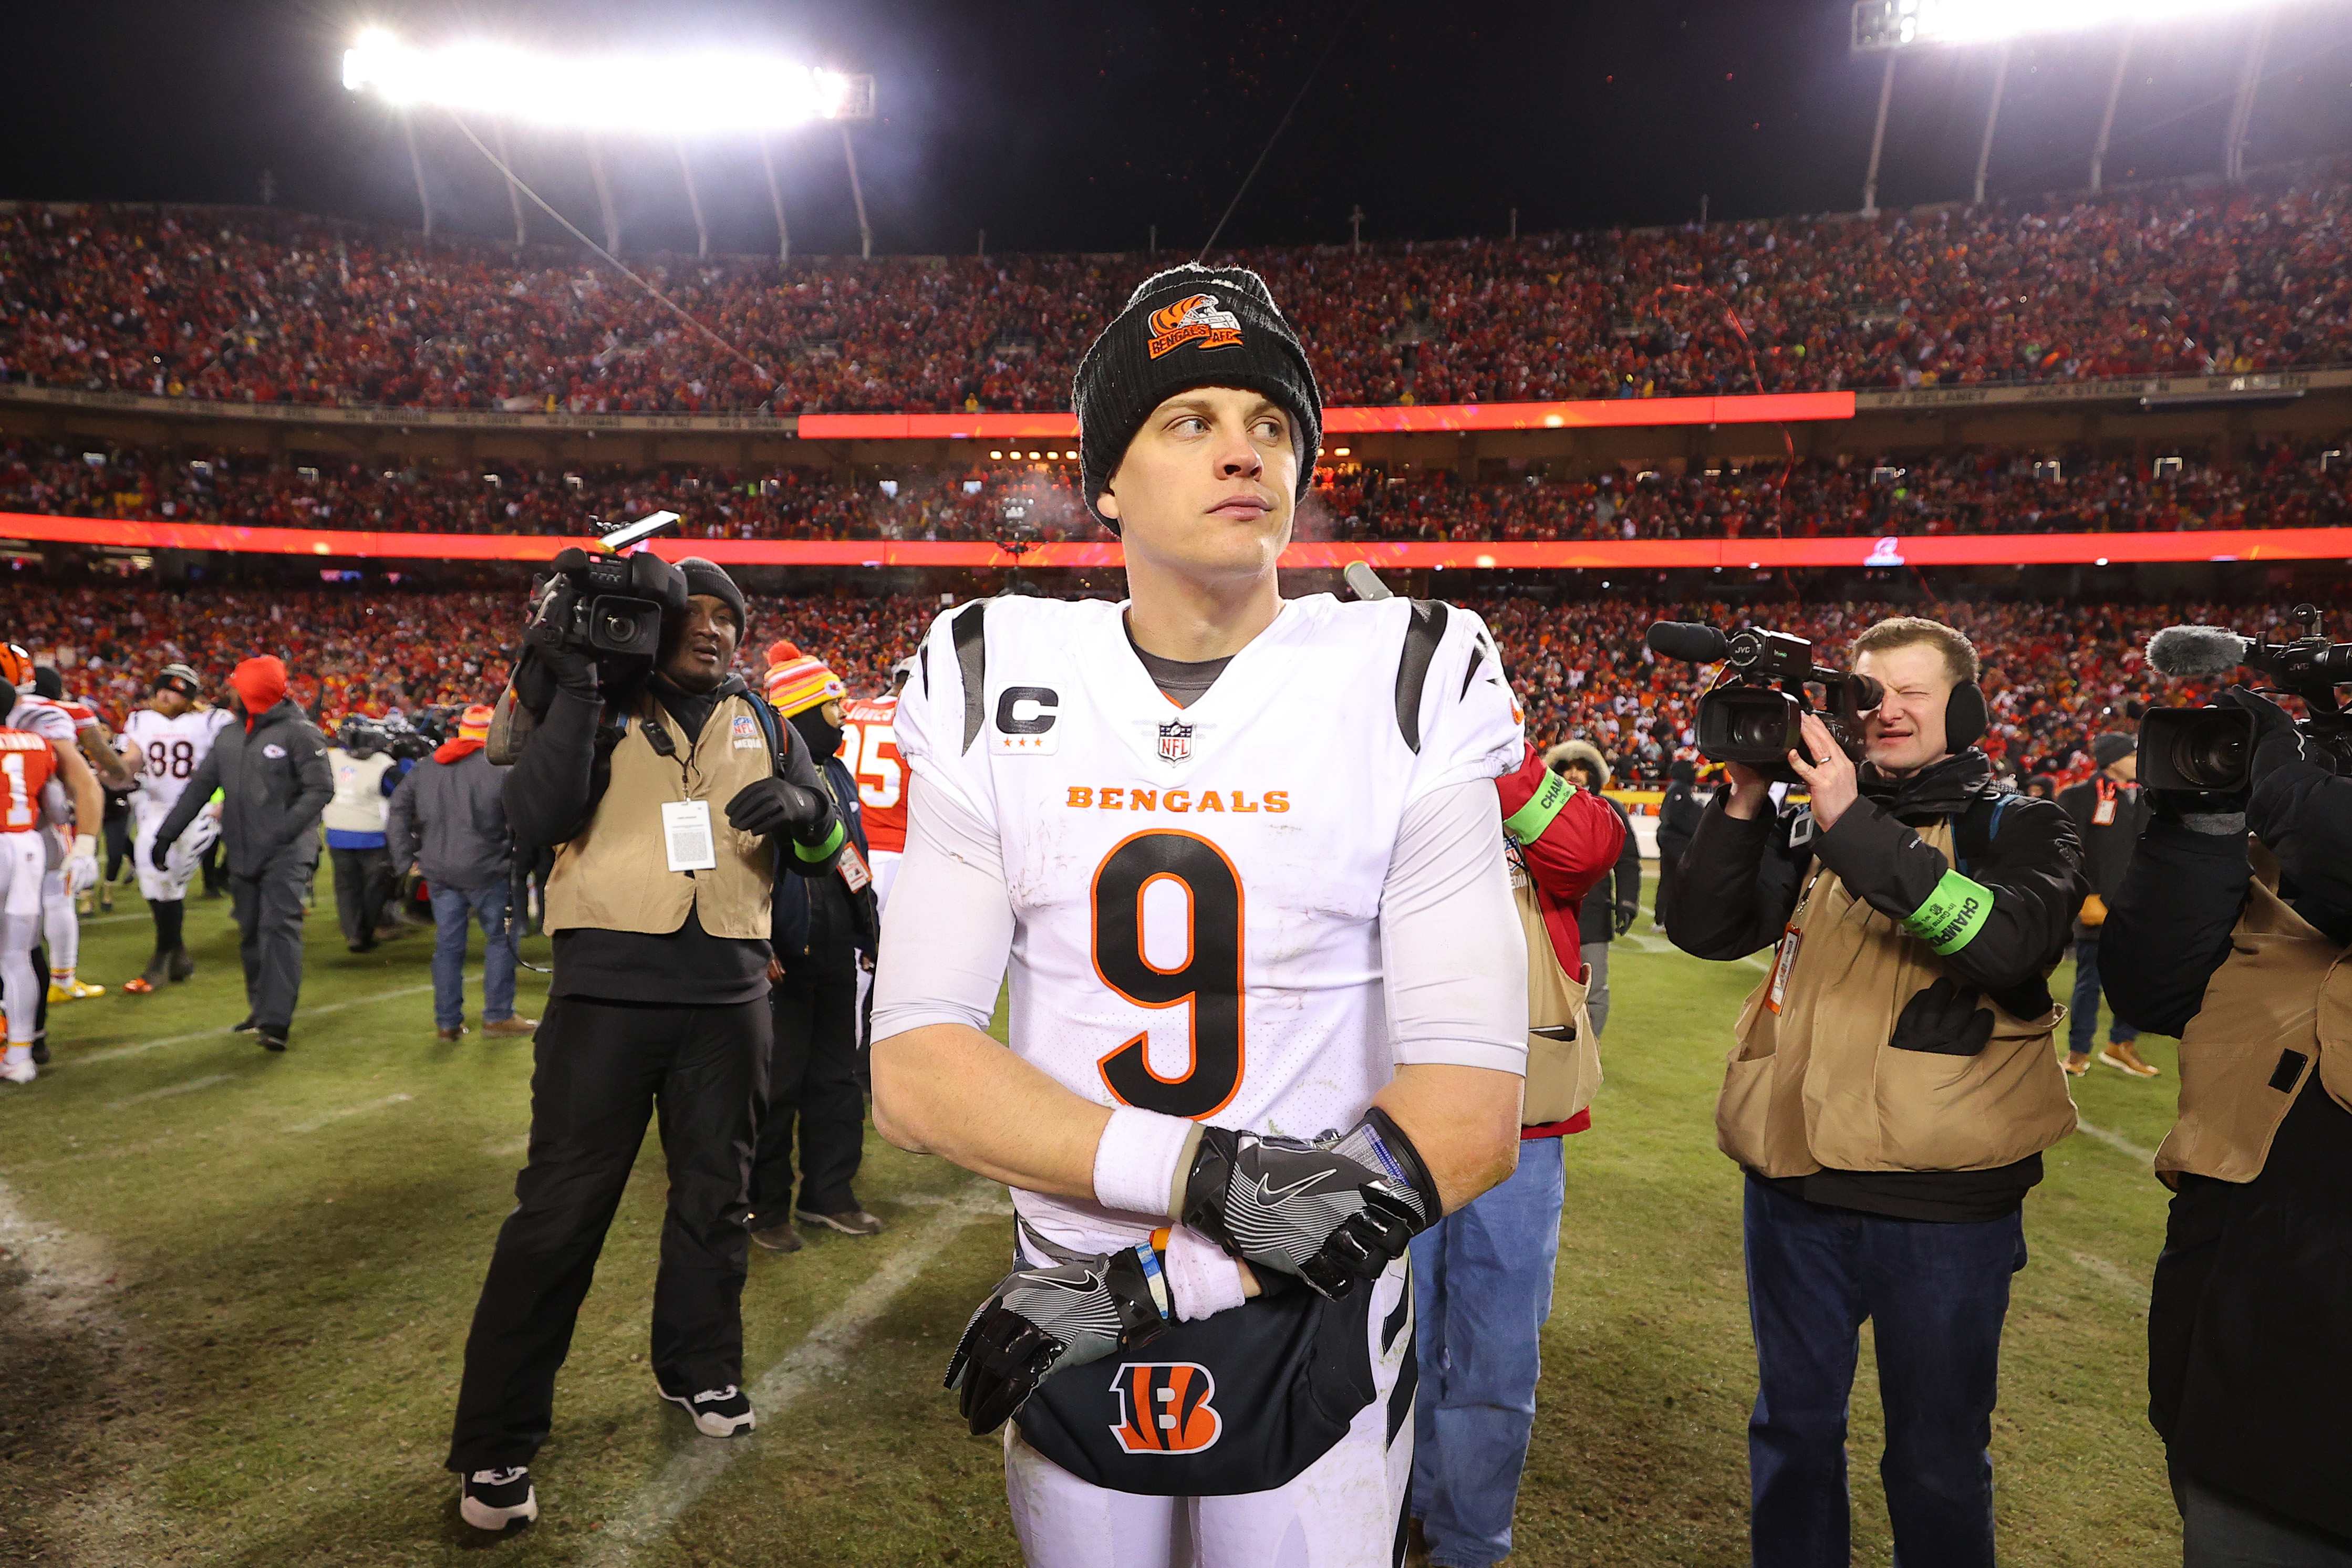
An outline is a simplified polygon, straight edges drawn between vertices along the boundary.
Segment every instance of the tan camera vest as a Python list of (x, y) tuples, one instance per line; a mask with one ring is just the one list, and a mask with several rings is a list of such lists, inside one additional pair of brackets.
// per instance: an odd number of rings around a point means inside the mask
[[(1997, 1021), (1990, 1041), (1974, 1057), (1896, 1050), (1888, 1043), (1905, 1004), (1944, 973), (1933, 952), (1890, 916), (1861, 901), (1816, 862), (1769, 971), (1743, 1008), (1717, 1109), (1718, 1146), (1732, 1158), (1769, 1177), (1800, 1176), (1821, 1170), (1906, 1171), (1990, 1169), (2015, 1163), (2060, 1141), (2077, 1123), (2052, 1041), (2066, 1009), (2056, 1004), (2039, 1019), (2021, 1019), (1985, 998)], [(1951, 824), (1945, 820), (1916, 830), (1921, 839), (1956, 862)]]
[[(684, 732), (648, 692), (638, 695), (627, 732), (612, 752), (610, 783), (583, 834), (559, 848), (547, 888), (547, 928), (551, 932), (583, 927), (663, 936), (679, 930), (691, 908), (705, 931), (717, 937), (765, 940), (772, 933), (773, 858), (767, 839), (738, 832), (728, 823), (724, 808), (739, 790), (774, 773), (773, 753), (748, 694), (719, 699), (690, 748)], [(688, 800), (709, 802), (717, 866), (694, 873), (669, 871), (661, 815), (663, 803)], [(670, 737), (674, 755), (662, 757), (646, 737), (650, 724), (658, 724)]]
[(2231, 952), (2206, 986), (2202, 1005), (2180, 1038), (2179, 1118), (2156, 1155), (2156, 1173), (2171, 1186), (2182, 1171), (2242, 1184), (2261, 1175), (2276, 1131), (2315, 1070), (2327, 1094), (2352, 1111), (2352, 958), (2288, 906), (2264, 880), (2255, 880), (2231, 936)]
[(1558, 956), (1535, 886), (1515, 856), (1510, 866), (1512, 888), (1528, 953), (1528, 1051), (1522, 1115), (1523, 1126), (1540, 1127), (1569, 1120), (1591, 1105), (1602, 1077), (1596, 1039), (1587, 1010), (1587, 986), (1565, 970)]

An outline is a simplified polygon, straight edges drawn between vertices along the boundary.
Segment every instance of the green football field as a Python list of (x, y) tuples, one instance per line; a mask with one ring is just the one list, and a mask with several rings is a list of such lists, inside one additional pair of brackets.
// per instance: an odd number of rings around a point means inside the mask
[[(490, 1542), (457, 1521), (455, 1479), (440, 1469), (466, 1325), (527, 1132), (528, 1041), (434, 1039), (425, 932), (358, 956), (341, 947), (323, 873), (291, 1051), (274, 1058), (226, 1028), (245, 1012), (226, 901), (190, 903), (196, 977), (150, 998), (122, 995), (151, 939), (135, 894), (85, 929), (82, 972), (110, 994), (55, 1009), (56, 1065), (29, 1088), (0, 1084), (0, 1562), (77, 1565), (404, 1563), (625, 1564), (1003, 1564), (1019, 1561), (1002, 1500), (997, 1444), (966, 1437), (938, 1382), (953, 1336), (1003, 1266), (1010, 1240), (1003, 1192), (871, 1139), (859, 1196), (889, 1227), (874, 1240), (818, 1235), (796, 1256), (754, 1255), (745, 1301), (748, 1373), (761, 1422), (755, 1437), (714, 1443), (653, 1396), (645, 1331), (663, 1200), (658, 1142), (649, 1136), (560, 1382), (554, 1434), (534, 1467), (543, 1513), (536, 1530)], [(1740, 1264), (1738, 1173), (1713, 1148), (1711, 1104), (1731, 1019), (1759, 967), (1703, 965), (1643, 933), (1620, 943), (1596, 1130), (1571, 1139), (1559, 1283), (1514, 1563), (1717, 1565), (1745, 1561), (1745, 1421), (1753, 1382)], [(2164, 1193), (2147, 1172), (2173, 1106), (2172, 1041), (2142, 1042), (2167, 1076), (2143, 1083), (2101, 1067), (2075, 1088), (2088, 1131), (2057, 1146), (2026, 1212), (2032, 1261), (2016, 1281), (1994, 1447), (2005, 1561), (2044, 1565), (2177, 1563), (2176, 1521), (2143, 1407), (2146, 1284), (2161, 1239)], [(1875, 1476), (1880, 1425), (1866, 1341), (1853, 1418), (1858, 1563), (1891, 1554)], [(520, 1009), (537, 1017), (545, 980), (525, 972)]]

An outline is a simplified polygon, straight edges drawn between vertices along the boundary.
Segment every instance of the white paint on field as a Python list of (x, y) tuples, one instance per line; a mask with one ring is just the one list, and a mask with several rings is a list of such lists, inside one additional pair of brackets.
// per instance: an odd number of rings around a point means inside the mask
[(318, 1131), (338, 1121), (413, 1101), (413, 1096), (405, 1092), (398, 1092), (355, 1105), (334, 1110), (290, 1125), (286, 1129), (288, 1133), (299, 1134)]
[[(792, 1352), (763, 1374), (747, 1391), (761, 1421), (770, 1424), (823, 1381), (846, 1372), (857, 1343), (896, 1298), (964, 1228), (980, 1218), (1003, 1216), (1009, 1207), (1002, 1186), (978, 1186), (941, 1203), (932, 1217), (900, 1244), (897, 1252), (829, 1312)], [(635, 1561), (636, 1552), (665, 1532), (717, 1482), (758, 1437), (720, 1441), (698, 1437), (677, 1452), (661, 1473), (607, 1516), (594, 1548), (583, 1561), (592, 1568), (619, 1568)]]
[(2145, 1301), (2149, 1293), (2150, 1281), (2138, 1278), (2122, 1267), (2105, 1260), (2071, 1249), (2067, 1254), (2080, 1267), (2128, 1297)]
[(110, 1103), (108, 1109), (116, 1110), (201, 1090), (230, 1081), (234, 1074), (218, 1072), (138, 1093)]
[(2082, 1134), (2114, 1149), (2138, 1163), (2152, 1168), (2155, 1161), (2155, 1152), (2130, 1141), (2119, 1134), (2080, 1119), (2078, 1114), (2077, 1128)]

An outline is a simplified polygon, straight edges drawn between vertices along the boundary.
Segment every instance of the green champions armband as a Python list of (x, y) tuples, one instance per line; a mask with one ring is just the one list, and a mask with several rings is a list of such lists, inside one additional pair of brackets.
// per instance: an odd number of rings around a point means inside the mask
[(1547, 772), (1545, 780), (1520, 808), (1505, 820), (1504, 829), (1521, 843), (1532, 842), (1541, 836), (1575, 792), (1575, 786), (1560, 774)]
[(1927, 945), (1938, 956), (1947, 956), (1960, 949), (1978, 936), (1989, 916), (1994, 898), (1990, 890), (1955, 871), (1948, 871), (1924, 903), (1901, 924), (1906, 931)]
[(824, 861), (833, 855), (846, 839), (845, 826), (837, 820), (827, 837), (819, 844), (810, 845), (795, 841), (793, 847), (794, 854), (803, 862), (812, 863)]

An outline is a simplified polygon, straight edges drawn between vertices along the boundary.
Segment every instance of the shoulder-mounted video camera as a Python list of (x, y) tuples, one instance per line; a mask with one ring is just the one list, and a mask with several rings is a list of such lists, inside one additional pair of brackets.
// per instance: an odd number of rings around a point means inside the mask
[[(2352, 685), (2352, 643), (2332, 643), (2320, 632), (2321, 612), (2309, 603), (2295, 606), (2288, 617), (2301, 627), (2299, 635), (2282, 641), (2246, 637), (2226, 628), (2181, 624), (2158, 630), (2148, 642), (2147, 660), (2161, 674), (2177, 678), (2221, 676), (2250, 668), (2267, 679), (2269, 689), (2301, 697), (2310, 716), (2297, 724), (2338, 774), (2352, 774), (2352, 719), (2335, 695), (2337, 685)], [(2143, 789), (2230, 792), (2247, 789), (2256, 722), (2254, 714), (2231, 706), (2208, 706), (2192, 708), (2152, 708), (2143, 716), (2138, 736), (2138, 781)]]
[(557, 682), (540, 653), (566, 651), (595, 660), (600, 687), (610, 698), (649, 675), (662, 646), (665, 619), (683, 619), (690, 594), (680, 569), (647, 551), (619, 554), (679, 521), (677, 513), (660, 510), (603, 537), (600, 553), (572, 546), (556, 553), (549, 571), (533, 577), (529, 620), (507, 692), (498, 701), (488, 747), (494, 765), (508, 766), (519, 756), (531, 728), (553, 701)]
[[(1696, 664), (1722, 664), (1722, 670), (1698, 704), (1696, 727), (1698, 749), (1709, 761), (1741, 764), (1777, 782), (1801, 781), (1787, 758), (1793, 750), (1817, 762), (1803, 741), (1801, 725), (1805, 713), (1817, 713), (1840, 747), (1857, 764), (1864, 758), (1861, 717), (1879, 706), (1885, 690), (1874, 677), (1816, 665), (1811, 642), (1785, 632), (1743, 629), (1728, 633), (1704, 623), (1660, 622), (1649, 628), (1646, 644), (1659, 655)], [(1824, 688), (1824, 702), (1817, 708), (1810, 692), (1815, 685)]]

